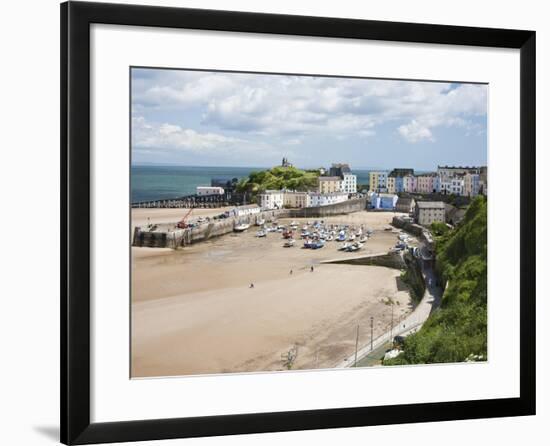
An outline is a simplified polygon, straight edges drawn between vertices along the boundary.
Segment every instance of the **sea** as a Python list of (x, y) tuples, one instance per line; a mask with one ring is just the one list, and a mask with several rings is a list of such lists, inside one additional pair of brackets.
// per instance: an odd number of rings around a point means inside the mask
[[(194, 194), (197, 186), (210, 186), (212, 178), (228, 179), (247, 177), (251, 172), (268, 169), (264, 167), (245, 167), (179, 166), (141, 165), (133, 165), (131, 169), (131, 196), (132, 202), (149, 201), (163, 199), (171, 199)], [(355, 170), (351, 172), (357, 175), (357, 184), (368, 184), (369, 170)]]

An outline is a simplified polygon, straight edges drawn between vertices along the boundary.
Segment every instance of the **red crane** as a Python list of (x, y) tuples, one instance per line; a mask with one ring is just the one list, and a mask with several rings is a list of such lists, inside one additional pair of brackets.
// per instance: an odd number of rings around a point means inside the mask
[(186, 222), (187, 218), (189, 217), (193, 210), (193, 208), (190, 208), (189, 210), (183, 218), (178, 222), (176, 226), (181, 229), (184, 229), (188, 226)]

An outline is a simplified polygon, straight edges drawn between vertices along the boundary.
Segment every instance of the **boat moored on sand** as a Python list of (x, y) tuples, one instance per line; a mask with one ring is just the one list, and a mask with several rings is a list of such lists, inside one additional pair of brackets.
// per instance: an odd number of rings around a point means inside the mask
[(234, 227), (234, 231), (237, 232), (243, 232), (250, 228), (250, 224), (246, 223), (242, 223), (240, 224), (239, 224)]

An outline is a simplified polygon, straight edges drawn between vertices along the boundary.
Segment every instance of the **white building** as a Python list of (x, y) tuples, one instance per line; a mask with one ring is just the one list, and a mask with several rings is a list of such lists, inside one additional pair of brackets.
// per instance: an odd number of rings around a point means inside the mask
[(215, 195), (223, 195), (224, 193), (224, 188), (220, 187), (206, 186), (197, 186), (196, 189), (196, 194), (200, 196)]
[(283, 208), (284, 204), (284, 196), (285, 192), (281, 190), (268, 190), (258, 195), (258, 202), (259, 206), (263, 209), (279, 209)]
[(357, 191), (357, 176), (353, 174), (346, 172), (342, 174), (342, 178), (340, 188), (341, 191), (350, 194), (355, 194)]
[(452, 178), (451, 179), (451, 193), (457, 195), (464, 195), (464, 178), (462, 177), (454, 177)]
[(348, 200), (348, 193), (344, 192), (334, 192), (332, 193), (309, 193), (309, 202), (311, 207), (324, 206), (339, 203)]
[(253, 215), (260, 213), (261, 208), (257, 205), (242, 205), (244, 206), (240, 206), (233, 209), (233, 213), (236, 217), (240, 217), (244, 216)]

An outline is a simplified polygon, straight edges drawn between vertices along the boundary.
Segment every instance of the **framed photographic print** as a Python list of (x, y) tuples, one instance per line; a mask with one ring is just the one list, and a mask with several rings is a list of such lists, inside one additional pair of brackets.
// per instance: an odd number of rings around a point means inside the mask
[(535, 32), (527, 31), (96, 3), (70, 2), (61, 5), (61, 187), (61, 322), (61, 440), (65, 445), (526, 415), (535, 414)]

